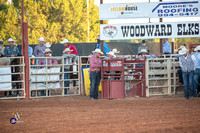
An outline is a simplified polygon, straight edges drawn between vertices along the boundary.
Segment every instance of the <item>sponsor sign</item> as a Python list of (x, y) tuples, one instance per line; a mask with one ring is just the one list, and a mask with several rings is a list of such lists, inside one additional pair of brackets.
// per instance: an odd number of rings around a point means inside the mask
[(123, 19), (142, 18), (161, 18), (180, 17), (193, 17), (200, 16), (199, 9), (200, 11), (200, 1), (196, 0), (192, 1), (187, 1), (167, 2), (160, 2), (142, 3), (138, 3), (118, 4), (100, 4), (99, 9), (99, 14), (100, 20), (119, 19)]
[(100, 39), (103, 40), (115, 40), (134, 39), (146, 39), (165, 38), (182, 38), (189, 37), (187, 38), (194, 37), (200, 37), (200, 30), (199, 25), (200, 27), (200, 23), (199, 21), (193, 22), (177, 22), (169, 23), (171, 22), (161, 23), (143, 23), (135, 24), (137, 23), (129, 24), (104, 24), (100, 25)]

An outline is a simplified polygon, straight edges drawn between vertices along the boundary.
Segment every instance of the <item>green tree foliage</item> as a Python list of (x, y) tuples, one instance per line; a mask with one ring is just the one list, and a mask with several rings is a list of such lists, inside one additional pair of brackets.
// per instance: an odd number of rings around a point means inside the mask
[[(43, 36), (47, 42), (54, 43), (60, 43), (63, 39), (68, 38), (72, 42), (78, 43), (81, 42), (87, 42), (88, 38), (88, 18), (89, 20), (89, 30), (90, 28), (89, 34), (90, 34), (89, 38), (90, 42), (95, 42), (96, 37), (99, 33), (99, 25), (98, 6), (94, 5), (94, 0), (89, 0), (89, 9), (87, 9), (87, 0), (24, 0), (24, 21), (28, 23), (29, 42), (33, 44), (37, 44), (39, 42), (36, 40)], [(4, 0), (4, 3), (0, 5), (0, 40), (7, 40), (10, 36), (17, 41), (17, 43), (21, 44), (21, 0), (12, 0), (12, 3), (7, 2), (7, 0)], [(87, 14), (87, 10), (89, 10), (89, 15)]]

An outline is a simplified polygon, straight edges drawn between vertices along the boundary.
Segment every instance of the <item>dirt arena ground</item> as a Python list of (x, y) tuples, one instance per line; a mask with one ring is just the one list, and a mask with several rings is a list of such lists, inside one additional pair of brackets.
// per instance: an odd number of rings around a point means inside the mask
[[(81, 132), (88, 133), (95, 133), (99, 132), (106, 133), (106, 132), (113, 133), (119, 133), (123, 132), (127, 133), (146, 132), (155, 132), (159, 133), (168, 132), (177, 132), (181, 133), (186, 132), (200, 133), (200, 98), (186, 100), (182, 97), (161, 97), (139, 98), (128, 98), (121, 100), (89, 100), (88, 97), (82, 96), (71, 96), (69, 97), (46, 98), (41, 99), (23, 100), (18, 101), (16, 100), (0, 100), (0, 133), (25, 132), (23, 133), (32, 132), (38, 133), (41, 132), (64, 132), (69, 133), (73, 132), (77, 133)], [(10, 120), (13, 112), (22, 112), (21, 120), (23, 123), (10, 124)]]

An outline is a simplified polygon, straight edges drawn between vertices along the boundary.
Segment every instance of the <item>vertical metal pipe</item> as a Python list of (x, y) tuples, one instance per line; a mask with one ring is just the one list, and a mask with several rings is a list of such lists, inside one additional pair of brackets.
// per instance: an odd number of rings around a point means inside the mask
[[(160, 52), (162, 55), (162, 46), (163, 48), (162, 44), (162, 40), (164, 39), (160, 39)], [(164, 19), (160, 18), (160, 22), (163, 22), (163, 20)], [(162, 0), (159, 0), (159, 2), (162, 2)]]
[(29, 86), (30, 88), (29, 83), (29, 76), (30, 78), (29, 73), (29, 62), (28, 47), (28, 23), (26, 22), (25, 21), (23, 25), (24, 27), (23, 26), (24, 32), (23, 31), (24, 34), (24, 51), (28, 51), (26, 52), (24, 52), (25, 62), (25, 87), (26, 95), (26, 99), (29, 100)]
[(21, 20), (22, 26), (21, 24), (22, 30), (21, 28), (22, 34), (22, 57), (24, 54), (24, 31), (23, 27), (24, 19), (24, 0), (21, 0)]
[[(101, 50), (104, 54), (104, 51), (103, 40), (101, 40)], [(103, 4), (103, 0), (100, 0), (100, 4)], [(103, 24), (103, 20), (100, 20), (100, 24)]]

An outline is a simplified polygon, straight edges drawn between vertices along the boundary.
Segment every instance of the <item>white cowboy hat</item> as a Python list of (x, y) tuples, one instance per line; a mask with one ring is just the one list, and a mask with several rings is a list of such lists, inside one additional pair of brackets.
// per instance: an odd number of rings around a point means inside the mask
[(69, 43), (71, 42), (67, 39), (64, 39), (61, 43), (62, 44)]
[(42, 41), (44, 42), (45, 41), (43, 37), (39, 37), (41, 38), (37, 40)]
[(200, 45), (198, 46), (193, 50), (195, 51), (199, 51), (200, 49)]
[(48, 48), (46, 49), (45, 49), (44, 53), (52, 52), (51, 53), (53, 52)]
[(103, 54), (103, 51), (102, 53), (100, 49), (94, 49), (96, 50), (92, 51), (92, 53), (98, 53)]
[(112, 51), (105, 54), (110, 55), (114, 57), (115, 57), (114, 52), (113, 53)]
[(179, 55), (182, 55), (188, 52), (188, 49), (184, 48), (183, 48), (179, 51)]
[(149, 52), (145, 49), (140, 49), (142, 50), (138, 53), (147, 53)]
[(100, 40), (100, 36), (99, 34), (96, 40)]
[(115, 48), (111, 51), (114, 53), (119, 53), (121, 52), (116, 50), (118, 49)]
[(68, 52), (74, 51), (69, 49), (69, 48), (66, 48), (63, 52), (63, 53)]
[(9, 38), (7, 42), (14, 42), (16, 41), (11, 38)]
[(51, 46), (51, 43), (50, 45), (48, 41), (46, 44), (45, 42), (45, 46), (48, 48), (52, 47)]
[(177, 49), (182, 49), (186, 47), (182, 45)]

